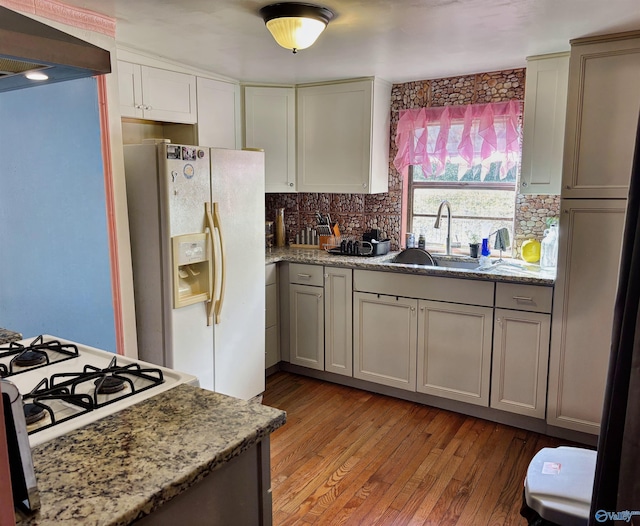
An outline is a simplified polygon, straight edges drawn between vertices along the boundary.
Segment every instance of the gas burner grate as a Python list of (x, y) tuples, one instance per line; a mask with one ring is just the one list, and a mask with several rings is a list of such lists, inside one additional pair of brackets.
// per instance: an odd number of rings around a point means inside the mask
[[(51, 388), (66, 388), (72, 394), (79, 390), (90, 391), (95, 407), (101, 407), (152, 388), (165, 382), (163, 372), (156, 368), (142, 368), (139, 364), (135, 363), (122, 366), (117, 364), (117, 356), (114, 356), (108, 367), (101, 369), (91, 365), (85, 365), (82, 372), (58, 373), (51, 376)], [(112, 397), (99, 397), (99, 395), (113, 395)], [(88, 385), (92, 381), (92, 386)], [(128, 390), (123, 389), (128, 386)]]
[(41, 380), (29, 394), (22, 398), (25, 403), (33, 404), (47, 412), (50, 418), (43, 424), (35, 423), (27, 434), (32, 434), (55, 425), (145, 391), (164, 383), (164, 376), (162, 370), (155, 368), (143, 368), (137, 363), (122, 366), (117, 363), (115, 355), (108, 367), (102, 369), (86, 364), (81, 372), (57, 373)]
[(35, 429), (27, 427), (27, 431), (29, 435), (48, 428), (89, 412), (96, 409), (90, 396), (83, 394), (71, 394), (67, 388), (51, 387), (48, 379), (44, 377), (31, 392), (23, 397), (23, 403), (27, 412), (26, 406), (31, 406), (31, 412), (40, 410), (49, 416), (48, 422), (43, 425), (37, 425), (40, 420), (29, 423), (39, 426)]
[(8, 345), (0, 346), (0, 360), (5, 359), (9, 359), (9, 363), (0, 363), (0, 377), (7, 377), (33, 370), (55, 363), (78, 357), (79, 353), (77, 346), (73, 344), (62, 343), (56, 340), (44, 341), (43, 336), (40, 335), (27, 345), (12, 342)]

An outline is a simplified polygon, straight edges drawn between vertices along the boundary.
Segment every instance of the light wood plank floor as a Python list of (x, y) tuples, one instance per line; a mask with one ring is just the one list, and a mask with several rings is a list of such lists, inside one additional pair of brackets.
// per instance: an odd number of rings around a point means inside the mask
[(432, 525), (445, 526), (522, 525), (527, 523), (519, 514), (524, 476), (530, 460), (539, 449), (563, 444), (560, 440), (475, 418), (279, 371), (268, 379), (263, 403), (287, 411), (287, 424), (272, 434), (271, 442), (271, 460), (274, 526), (319, 524), (324, 525)]

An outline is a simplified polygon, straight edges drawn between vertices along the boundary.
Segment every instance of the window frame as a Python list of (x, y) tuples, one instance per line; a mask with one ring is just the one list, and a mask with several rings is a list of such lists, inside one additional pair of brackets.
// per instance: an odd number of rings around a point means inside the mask
[[(414, 201), (414, 189), (433, 189), (456, 190), (472, 189), (493, 190), (503, 190), (513, 191), (514, 202), (517, 197), (518, 181), (520, 174), (520, 166), (517, 170), (516, 181), (505, 183), (493, 182), (461, 181), (457, 182), (451, 181), (439, 181), (435, 179), (427, 181), (413, 181), (414, 170), (417, 165), (410, 165), (408, 171), (407, 213), (406, 226), (406, 232), (412, 232), (414, 217), (431, 218), (435, 221), (437, 214), (437, 210), (434, 210), (432, 214), (416, 214), (413, 207)], [(455, 219), (462, 220), (479, 220), (502, 221), (508, 218), (491, 216), (467, 216), (455, 215)], [(514, 216), (510, 218), (513, 224), (513, 231), (515, 236), (515, 208), (514, 211)], [(466, 251), (461, 250), (461, 253)]]

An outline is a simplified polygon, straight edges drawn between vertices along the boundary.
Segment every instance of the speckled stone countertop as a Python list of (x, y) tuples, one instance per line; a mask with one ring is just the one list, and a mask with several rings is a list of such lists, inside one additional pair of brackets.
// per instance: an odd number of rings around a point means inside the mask
[(0, 328), (0, 345), (23, 339), (22, 338), (22, 334), (4, 328)]
[(487, 270), (481, 270), (476, 267), (476, 260), (466, 256), (442, 256), (434, 255), (435, 260), (444, 264), (457, 262), (469, 265), (473, 268), (454, 268), (442, 266), (430, 266), (392, 263), (391, 259), (399, 252), (391, 252), (383, 256), (365, 257), (334, 255), (323, 250), (288, 248), (267, 248), (265, 259), (266, 264), (284, 261), (289, 262), (314, 264), (368, 270), (395, 272), (422, 275), (435, 275), (445, 277), (462, 278), (503, 282), (551, 286), (555, 283), (556, 271), (541, 270), (539, 265), (527, 263), (521, 260), (510, 259), (504, 258), (505, 263), (495, 265)]
[(286, 413), (254, 402), (247, 402), (187, 385), (181, 385), (68, 434), (36, 447), (32, 451), (42, 510), (28, 518), (18, 517), (19, 526), (91, 526), (124, 526), (157, 509), (164, 503), (196, 483), (226, 462), (244, 452), (285, 423)]

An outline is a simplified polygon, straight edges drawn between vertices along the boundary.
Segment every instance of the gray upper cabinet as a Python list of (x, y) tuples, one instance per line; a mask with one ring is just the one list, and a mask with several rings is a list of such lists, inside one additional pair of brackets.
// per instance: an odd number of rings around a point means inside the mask
[(289, 87), (244, 86), (244, 146), (251, 148), (260, 148), (265, 150), (266, 192), (380, 193), (388, 191), (389, 161), (390, 105), (391, 85), (379, 79), (367, 78), (345, 81)]
[(244, 146), (248, 148), (259, 148), (265, 151), (265, 191), (283, 193), (296, 191), (296, 133), (295, 110), (295, 87), (277, 87), (245, 86), (244, 91), (244, 115), (245, 131)]
[(520, 185), (520, 193), (525, 194), (560, 194), (567, 95), (569, 60), (569, 52), (548, 55), (528, 57), (527, 62), (523, 126), (522, 167)]
[(198, 144), (202, 146), (232, 149), (240, 148), (240, 88), (238, 84), (211, 79), (198, 77), (196, 82), (197, 90)]
[(633, 159), (635, 136), (640, 104), (640, 31), (572, 41), (569, 75), (569, 86), (563, 171), (562, 196), (572, 198), (626, 198)]
[(164, 122), (194, 124), (197, 120), (196, 93), (196, 76), (122, 61), (118, 61), (118, 75), (121, 116)]
[(297, 91), (297, 191), (302, 192), (357, 193), (378, 193), (388, 191), (389, 163), (390, 103), (391, 85), (379, 79), (366, 79), (354, 81), (298, 86)]

